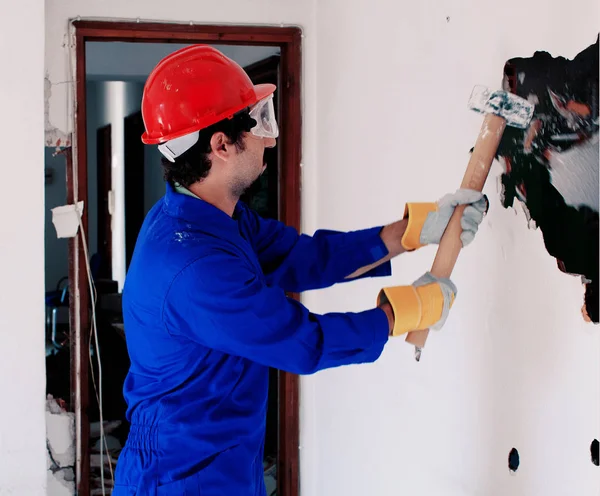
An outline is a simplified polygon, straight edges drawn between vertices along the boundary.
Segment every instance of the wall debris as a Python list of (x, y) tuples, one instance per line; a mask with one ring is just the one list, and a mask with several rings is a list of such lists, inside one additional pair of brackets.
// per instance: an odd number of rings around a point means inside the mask
[(45, 103), (44, 113), (45, 115), (45, 146), (52, 147), (68, 147), (71, 143), (71, 136), (58, 129), (58, 128), (52, 125), (50, 121), (50, 101), (52, 93), (52, 84), (47, 74), (44, 81)]
[(74, 414), (67, 411), (52, 395), (48, 395), (46, 403), (47, 459), (47, 496), (73, 496), (75, 492), (75, 476), (74, 469), (75, 457)]

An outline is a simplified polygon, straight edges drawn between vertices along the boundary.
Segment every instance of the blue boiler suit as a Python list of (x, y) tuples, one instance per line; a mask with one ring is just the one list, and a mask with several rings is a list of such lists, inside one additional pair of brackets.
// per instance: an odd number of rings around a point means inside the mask
[[(124, 324), (131, 364), (124, 386), (130, 434), (117, 463), (114, 496), (130, 495), (157, 496), (264, 496), (263, 453), (270, 367), (298, 374), (309, 374), (331, 367), (376, 361), (388, 339), (388, 319), (379, 308), (353, 313), (314, 314), (285, 294), (326, 287), (345, 281), (347, 275), (389, 254), (380, 237), (381, 227), (343, 233), (322, 230), (309, 237), (277, 221), (264, 219), (239, 201), (232, 218), (203, 200), (179, 193), (168, 184), (166, 194), (149, 212), (140, 231), (123, 292)], [(392, 270), (388, 261), (360, 277), (388, 276)]]

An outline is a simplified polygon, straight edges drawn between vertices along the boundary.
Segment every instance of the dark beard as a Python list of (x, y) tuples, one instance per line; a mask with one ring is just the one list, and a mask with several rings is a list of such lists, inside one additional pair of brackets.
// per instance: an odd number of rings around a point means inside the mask
[(232, 191), (232, 195), (236, 198), (240, 198), (244, 197), (253, 196), (259, 191), (261, 187), (261, 183), (260, 179), (262, 174), (261, 174), (250, 184), (240, 182), (237, 184), (233, 185)]
[(264, 198), (266, 194), (267, 184), (266, 186), (267, 177), (265, 174), (261, 174), (255, 181), (244, 190), (243, 194), (239, 197), (241, 201), (253, 208), (258, 208), (258, 206), (263, 204), (265, 200)]

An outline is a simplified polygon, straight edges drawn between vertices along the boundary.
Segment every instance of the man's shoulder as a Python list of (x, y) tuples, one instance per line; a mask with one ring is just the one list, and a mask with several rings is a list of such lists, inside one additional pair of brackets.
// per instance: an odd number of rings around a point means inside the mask
[(175, 274), (188, 265), (212, 253), (224, 250), (235, 251), (235, 245), (226, 237), (220, 237), (198, 225), (164, 215), (153, 218), (140, 232), (136, 244), (129, 271), (133, 277), (142, 274)]

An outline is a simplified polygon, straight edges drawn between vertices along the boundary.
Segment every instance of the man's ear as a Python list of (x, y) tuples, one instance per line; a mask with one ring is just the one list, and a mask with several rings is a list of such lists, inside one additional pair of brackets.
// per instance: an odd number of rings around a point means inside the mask
[(226, 135), (222, 132), (217, 132), (212, 135), (210, 142), (211, 150), (212, 154), (224, 161), (228, 160), (234, 152), (234, 147), (229, 141)]

